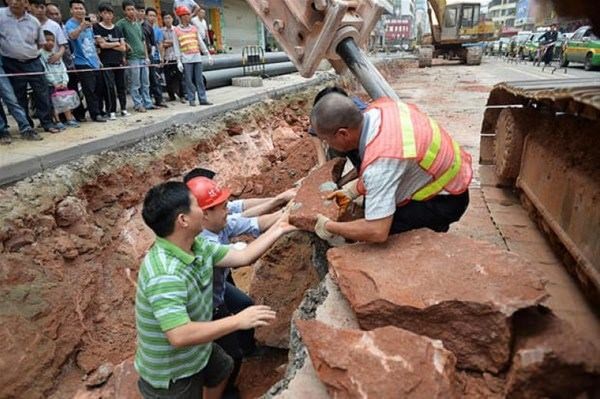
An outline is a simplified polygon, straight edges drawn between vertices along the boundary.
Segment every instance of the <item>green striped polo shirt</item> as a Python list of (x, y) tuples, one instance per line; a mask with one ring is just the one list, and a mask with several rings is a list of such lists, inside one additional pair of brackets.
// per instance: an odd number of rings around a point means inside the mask
[(196, 374), (205, 367), (211, 353), (211, 345), (207, 344), (178, 348), (171, 346), (166, 336), (166, 331), (193, 321), (212, 321), (212, 291), (213, 265), (224, 259), (229, 247), (209, 242), (200, 237), (195, 240), (192, 250), (195, 255), (191, 255), (167, 240), (158, 237), (144, 260), (139, 271), (135, 306), (137, 335), (137, 347), (135, 359), (135, 367), (141, 377), (153, 387), (168, 389), (170, 382)]

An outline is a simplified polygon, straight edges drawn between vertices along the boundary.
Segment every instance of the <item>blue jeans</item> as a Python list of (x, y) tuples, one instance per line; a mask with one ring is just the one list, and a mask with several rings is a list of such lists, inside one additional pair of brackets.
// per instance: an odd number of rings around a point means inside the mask
[(130, 78), (130, 92), (135, 108), (141, 108), (139, 107), (152, 108), (152, 101), (149, 92), (149, 73), (145, 60), (128, 60), (128, 64), (131, 66), (139, 66), (139, 68), (134, 68), (128, 69)]
[[(27, 86), (29, 85), (32, 89), (35, 106), (36, 114), (45, 130), (54, 126), (51, 116), (51, 105), (49, 102), (49, 94), (48, 85), (43, 74), (39, 75), (33, 75), (14, 77), (9, 78), (17, 100), (22, 109), (27, 113), (28, 100), (27, 95)], [(44, 68), (42, 63), (39, 58), (23, 62), (6, 57), (2, 58), (4, 69), (7, 73), (13, 73), (44, 72)]]
[[(8, 78), (2, 76), (0, 79), (0, 98), (16, 121), (18, 125), (20, 132), (23, 132), (31, 128), (27, 118), (27, 115), (24, 110), (19, 104), (16, 97), (12, 86)], [(3, 132), (6, 128), (4, 121), (0, 117), (0, 132)], [(5, 74), (5, 73), (0, 60), (0, 74)]]
[(195, 101), (196, 93), (200, 102), (207, 102), (206, 90), (204, 84), (202, 73), (202, 62), (196, 62), (194, 63), (184, 63), (185, 87), (186, 97), (189, 102)]

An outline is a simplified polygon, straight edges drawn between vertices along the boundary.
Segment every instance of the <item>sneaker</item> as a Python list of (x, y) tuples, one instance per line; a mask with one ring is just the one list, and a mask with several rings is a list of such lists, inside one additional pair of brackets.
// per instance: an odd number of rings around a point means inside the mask
[(196, 106), (196, 102), (194, 101), (190, 101), (189, 104), (191, 106)]
[(11, 136), (9, 132), (4, 132), (0, 133), (0, 145), (6, 145), (11, 144), (12, 140)]
[(94, 119), (93, 117), (93, 121), (103, 123), (107, 122), (107, 120), (104, 116), (100, 115), (97, 115)]
[(163, 103), (159, 103), (161, 104), (156, 104), (156, 107), (164, 108), (168, 108), (168, 105)]
[(152, 105), (147, 107), (146, 106), (146, 110), (155, 110), (158, 108)]
[(61, 122), (57, 122), (59, 123), (55, 123), (55, 127), (59, 129), (60, 130), (65, 130), (66, 128), (66, 126)]
[(180, 97), (180, 103), (185, 104), (186, 100), (184, 97)]
[(113, 112), (109, 114), (109, 118), (107, 119), (112, 120), (116, 120), (116, 114)]
[(67, 127), (79, 128), (80, 127), (80, 123), (75, 119), (71, 119), (73, 120), (67, 120), (65, 124), (66, 124)]
[(24, 140), (33, 141), (40, 141), (44, 139), (33, 129), (29, 129), (22, 132), (21, 131), (21, 135)]
[(126, 117), (131, 115), (130, 114), (127, 110), (122, 110), (121, 113), (120, 113), (122, 117)]
[(200, 105), (213, 105), (213, 103), (208, 101), (200, 101)]
[(139, 113), (143, 113), (147, 112), (145, 108), (143, 107), (138, 107), (134, 108), (135, 111)]

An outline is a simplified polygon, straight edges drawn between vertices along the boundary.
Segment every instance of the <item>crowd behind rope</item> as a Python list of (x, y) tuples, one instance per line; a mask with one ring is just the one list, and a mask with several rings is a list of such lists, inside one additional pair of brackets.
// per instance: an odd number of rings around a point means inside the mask
[(49, 133), (59, 133), (69, 128), (79, 128), (84, 121), (103, 123), (129, 116), (126, 93), (130, 94), (134, 112), (142, 113), (159, 108), (167, 108), (164, 90), (169, 101), (187, 102), (191, 106), (212, 104), (207, 99), (202, 72), (203, 55), (208, 55), (208, 63), (214, 62), (207, 48), (212, 40), (205, 18), (205, 11), (192, 0), (175, 0), (172, 12), (162, 12), (163, 27), (157, 25), (158, 11), (130, 0), (122, 0), (123, 18), (115, 22), (115, 12), (111, 3), (100, 3), (97, 10), (88, 10), (84, 0), (69, 1), (70, 17), (63, 19), (59, 6), (44, 0), (6, 0), (7, 6), (0, 8), (0, 144), (10, 144), (12, 140), (6, 115), (10, 114), (17, 123), (20, 135), (24, 140), (38, 141), (43, 139), (35, 126)]

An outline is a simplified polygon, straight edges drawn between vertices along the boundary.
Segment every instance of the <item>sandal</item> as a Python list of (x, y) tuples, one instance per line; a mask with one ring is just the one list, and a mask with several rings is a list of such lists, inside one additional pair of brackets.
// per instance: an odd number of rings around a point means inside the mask
[(45, 132), (54, 133), (52, 134), (61, 132), (61, 130), (54, 125), (50, 125), (52, 126), (44, 127), (44, 130)]

